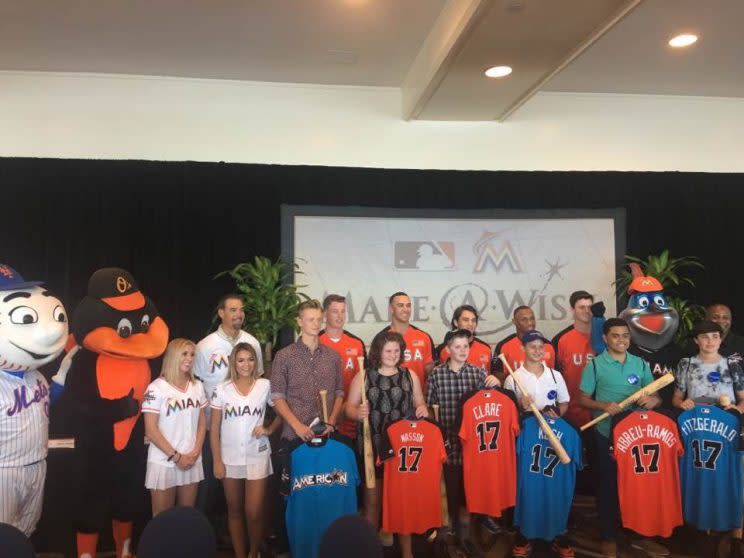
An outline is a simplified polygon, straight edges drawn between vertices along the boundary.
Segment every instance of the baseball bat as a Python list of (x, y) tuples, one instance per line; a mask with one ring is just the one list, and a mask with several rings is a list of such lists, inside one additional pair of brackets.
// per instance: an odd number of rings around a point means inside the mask
[[(365, 470), (365, 477), (366, 487), (369, 489), (375, 488), (376, 484), (370, 426), (368, 417), (363, 419), (362, 423), (363, 445), (363, 450)], [(358, 366), (361, 374), (361, 401), (363, 404), (367, 402), (366, 395), (366, 371), (364, 361), (364, 357), (357, 357)]]
[[(440, 492), (442, 523), (443, 526), (449, 526), (450, 524), (447, 496), (447, 491), (445, 482), (442, 471), (442, 477), (440, 480)], [(437, 404), (433, 404), (432, 407), (435, 419), (438, 423), (439, 417), (440, 406)]]
[[(662, 375), (651, 383), (635, 392), (625, 399), (618, 403), (618, 406), (623, 409), (635, 402), (641, 397), (652, 394), (664, 387), (668, 385), (674, 381), (674, 375), (670, 373), (667, 373)], [(579, 430), (583, 431), (591, 427), (612, 415), (606, 411), (589, 422), (581, 426)]]
[[(530, 409), (537, 420), (539, 425), (559, 459), (561, 463), (568, 464), (572, 460), (563, 447), (558, 438), (545, 420), (542, 414), (533, 401), (530, 404)], [(502, 353), (498, 357), (502, 362), (518, 388), (523, 395), (527, 395), (527, 392)]]
[(731, 404), (731, 400), (729, 396), (727, 395), (721, 395), (719, 398), (719, 405), (722, 407), (726, 407), (730, 405)]
[(321, 400), (323, 421), (326, 425), (328, 422), (327, 395), (327, 390), (323, 389), (319, 391)]

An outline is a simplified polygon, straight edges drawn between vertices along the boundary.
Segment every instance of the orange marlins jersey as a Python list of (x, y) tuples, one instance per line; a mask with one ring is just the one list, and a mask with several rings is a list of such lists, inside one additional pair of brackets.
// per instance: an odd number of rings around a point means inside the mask
[[(491, 349), (489, 345), (476, 337), (470, 345), (470, 350), (467, 362), (477, 367), (485, 369), (488, 374), (490, 374), (491, 366)], [(438, 349), (438, 358), (439, 362), (444, 363), (449, 358), (450, 354), (446, 345), (442, 344)]]
[[(349, 389), (354, 376), (359, 372), (358, 359), (360, 356), (366, 358), (366, 354), (364, 344), (361, 339), (344, 330), (342, 337), (337, 340), (331, 339), (325, 331), (320, 332), (319, 339), (320, 343), (332, 349), (338, 353), (341, 359), (342, 365), (342, 377), (344, 389), (344, 397), (347, 398), (349, 394)], [(357, 422), (350, 419), (344, 419), (338, 426), (338, 431), (342, 434), (351, 438), (355, 438), (357, 433)]]
[(617, 488), (623, 526), (645, 536), (669, 537), (675, 527), (683, 523), (678, 459), (684, 452), (675, 420), (661, 411), (627, 411), (613, 418), (612, 436), (614, 456), (617, 461)]
[(512, 392), (498, 388), (487, 390), (480, 390), (465, 395), (462, 400), (462, 418), (458, 435), (462, 441), (463, 461), (463, 474), (467, 511), (474, 513), (479, 513), (496, 517), (501, 516), (503, 510), (516, 505), (516, 485), (517, 465), (515, 440), (520, 431), (520, 417), (516, 401)]
[[(515, 372), (524, 362), (524, 349), (521, 340), (514, 334), (502, 340), (495, 348), (493, 355), (494, 370), (501, 371), (506, 374), (508, 373), (498, 357), (499, 354), (503, 353), (507, 361)], [(543, 361), (549, 368), (555, 368), (555, 352), (552, 344), (545, 343), (545, 354)]]
[(406, 534), (423, 533), (432, 528), (437, 528), (442, 525), (440, 491), (440, 480), (442, 476), (442, 466), (446, 459), (446, 452), (441, 427), (428, 419), (414, 420), (401, 419), (392, 423), (387, 427), (381, 455), (385, 458), (384, 465), (383, 500), (383, 529), (391, 533)]
[(575, 426), (580, 426), (591, 420), (591, 411), (583, 408), (579, 404), (579, 387), (583, 369), (595, 354), (591, 344), (591, 335), (582, 333), (570, 326), (557, 334), (553, 339), (553, 345), (556, 351), (556, 369), (562, 373), (569, 393), (570, 400), (568, 409), (563, 418), (567, 420)]
[[(434, 361), (434, 346), (431, 338), (428, 333), (410, 324), (403, 336), (406, 346), (404, 357), (403, 367), (407, 368), (412, 372), (416, 374), (421, 384), (422, 391), (426, 394), (426, 374), (425, 369), (426, 365)], [(389, 327), (383, 331), (392, 329)]]

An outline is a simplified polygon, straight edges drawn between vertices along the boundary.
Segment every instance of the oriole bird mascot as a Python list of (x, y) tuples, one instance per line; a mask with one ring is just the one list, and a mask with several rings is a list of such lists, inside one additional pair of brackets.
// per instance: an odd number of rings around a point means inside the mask
[(72, 354), (62, 364), (58, 373), (53, 376), (51, 390), (46, 378), (36, 369), (54, 360), (63, 352), (68, 334), (67, 314), (60, 300), (43, 287), (41, 281), (27, 281), (10, 266), (0, 263), (0, 523), (10, 524), (30, 536), (35, 529), (41, 514), (46, 467), (50, 402), (60, 396)]
[(140, 507), (143, 492), (145, 464), (144, 429), (140, 415), (141, 402), (151, 377), (148, 359), (156, 358), (164, 352), (168, 339), (168, 328), (151, 300), (141, 293), (134, 278), (128, 271), (118, 268), (106, 268), (96, 271), (89, 280), (87, 294), (73, 312), (70, 325), (74, 342), (82, 346), (72, 363), (67, 383), (68, 395), (73, 399), (75, 439), (75, 461), (77, 480), (77, 549), (79, 558), (95, 558), (98, 536), (110, 512), (117, 558), (126, 558), (132, 555), (130, 550), (133, 518)]

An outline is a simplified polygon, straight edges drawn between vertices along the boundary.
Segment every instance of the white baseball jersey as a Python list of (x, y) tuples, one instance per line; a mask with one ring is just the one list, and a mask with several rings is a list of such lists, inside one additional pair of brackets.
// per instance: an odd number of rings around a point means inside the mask
[[(143, 398), (142, 407), (142, 412), (159, 414), (158, 421), (158, 429), (175, 450), (181, 453), (187, 453), (193, 450), (196, 440), (200, 410), (207, 406), (208, 402), (202, 383), (198, 381), (190, 382), (185, 390), (181, 390), (161, 377), (152, 382), (148, 387)], [(168, 460), (168, 456), (151, 442), (148, 452), (148, 461), (168, 466), (174, 467), (175, 463)]]
[(19, 376), (0, 370), (0, 467), (14, 467), (27, 465), (46, 459), (47, 453), (50, 395), (49, 385), (41, 373), (33, 370)]
[[(236, 339), (232, 339), (225, 334), (220, 326), (217, 330), (204, 338), (197, 344), (194, 365), (194, 374), (203, 381), (207, 397), (210, 400), (218, 384), (226, 380), (228, 372), (228, 360), (234, 346), (238, 343), (250, 343), (256, 351), (259, 375), (264, 375), (261, 348), (257, 338), (242, 330)], [(207, 427), (209, 428), (209, 423), (210, 412), (207, 408)]]
[(256, 382), (248, 395), (241, 394), (233, 382), (226, 382), (218, 385), (209, 406), (222, 413), (221, 429), (220, 433), (222, 457), (223, 462), (227, 465), (236, 465), (240, 466), (255, 462), (271, 453), (270, 445), (268, 437), (264, 436), (257, 438), (253, 436), (253, 432), (256, 427), (263, 424), (267, 404), (273, 406), (271, 398), (271, 389), (269, 380), (260, 378)]
[[(561, 403), (568, 403), (570, 398), (567, 387), (561, 373), (544, 365), (544, 370), (542, 374), (539, 378), (534, 374), (528, 371), (521, 365), (515, 372), (521, 384), (528, 393), (533, 399), (538, 409), (542, 409), (547, 406), (552, 406)], [(515, 385), (514, 379), (510, 375), (505, 379), (504, 388), (514, 392), (518, 398), (523, 395)]]

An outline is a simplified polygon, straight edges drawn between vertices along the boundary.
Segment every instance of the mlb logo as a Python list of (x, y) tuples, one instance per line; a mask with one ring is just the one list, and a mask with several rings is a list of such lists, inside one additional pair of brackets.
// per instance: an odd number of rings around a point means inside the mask
[(423, 347), (425, 343), (424, 342), (423, 340), (413, 340), (411, 344), (412, 344), (412, 347)]
[(640, 418), (643, 420), (648, 420), (649, 416), (646, 414), (640, 414)]
[(439, 271), (455, 269), (455, 253), (454, 242), (450, 241), (396, 241), (394, 247), (394, 268), (404, 270), (424, 270)]
[(357, 354), (357, 349), (353, 348), (346, 348), (345, 352), (347, 356), (356, 356)]
[(710, 413), (710, 409), (706, 408), (702, 408), (700, 409), (701, 413), (705, 414), (709, 414)]

